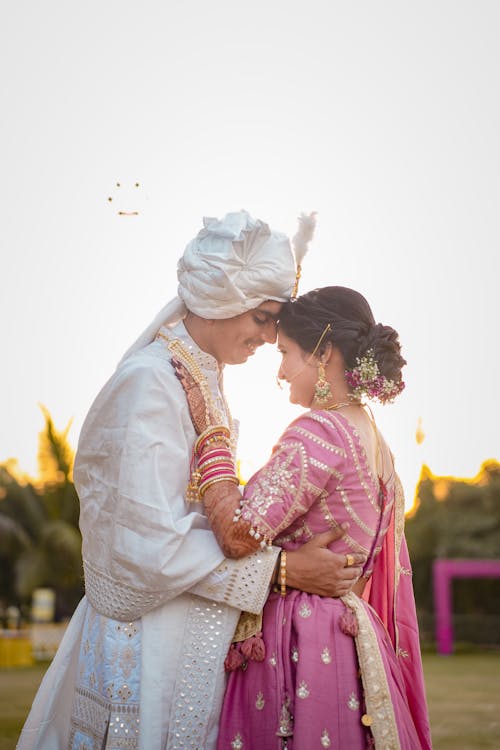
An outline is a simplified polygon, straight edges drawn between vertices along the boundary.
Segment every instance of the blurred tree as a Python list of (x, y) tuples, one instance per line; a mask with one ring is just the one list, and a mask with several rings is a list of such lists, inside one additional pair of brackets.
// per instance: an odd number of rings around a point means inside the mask
[[(406, 518), (406, 534), (412, 561), (414, 586), (417, 608), (423, 613), (433, 613), (432, 565), (436, 558), (500, 558), (500, 462), (489, 460), (483, 463), (477, 476), (470, 480), (435, 476), (427, 466), (423, 466), (417, 487), (414, 508)], [(500, 581), (495, 579), (456, 579), (453, 584), (454, 596), (454, 610), (461, 615), (491, 615), (500, 616)], [(494, 641), (500, 640), (500, 633)]]
[(48, 410), (42, 407), (45, 421), (44, 429), (40, 432), (38, 453), (39, 475), (35, 480), (22, 475), (12, 460), (0, 465), (0, 596), (5, 606), (16, 604), (27, 614), (33, 590), (39, 587), (50, 587), (56, 590), (56, 617), (71, 615), (83, 593), (81, 549), (81, 537), (78, 526), (79, 504), (71, 473), (74, 455), (67, 438), (70, 424), (62, 431), (56, 430)]

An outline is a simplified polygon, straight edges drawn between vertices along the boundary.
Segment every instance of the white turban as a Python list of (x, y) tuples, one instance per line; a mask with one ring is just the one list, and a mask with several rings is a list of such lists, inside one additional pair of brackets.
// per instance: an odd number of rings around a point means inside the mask
[[(290, 298), (296, 278), (296, 262), (288, 237), (284, 234), (270, 229), (268, 225), (257, 219), (253, 219), (247, 211), (229, 213), (221, 220), (214, 218), (203, 218), (204, 227), (187, 246), (178, 264), (178, 296), (168, 303), (125, 354), (123, 360), (138, 349), (150, 343), (163, 325), (172, 326), (186, 315), (187, 310), (207, 319), (221, 319), (233, 317), (257, 307), (266, 300), (285, 302)], [(314, 220), (312, 214), (310, 218), (302, 216), (301, 222), (309, 222), (306, 245), (312, 235)], [(294, 245), (300, 233), (294, 238)]]
[(284, 302), (289, 299), (294, 285), (296, 273), (295, 261), (289, 239), (285, 234), (271, 230), (267, 224), (250, 216), (246, 210), (228, 214), (221, 220), (210, 218), (203, 218), (204, 227), (187, 246), (178, 264), (179, 295), (189, 310), (203, 318), (231, 318), (256, 307), (266, 300)]

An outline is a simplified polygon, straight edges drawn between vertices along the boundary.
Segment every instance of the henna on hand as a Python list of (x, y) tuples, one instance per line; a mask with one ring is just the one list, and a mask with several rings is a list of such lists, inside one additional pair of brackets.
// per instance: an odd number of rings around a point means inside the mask
[(199, 384), (193, 378), (187, 369), (179, 360), (172, 358), (171, 361), (176, 376), (180, 381), (185, 392), (193, 425), (197, 434), (201, 434), (210, 425), (207, 421), (208, 407)]
[(212, 530), (225, 556), (229, 558), (241, 558), (253, 553), (259, 548), (260, 542), (249, 534), (251, 526), (249, 522), (240, 518), (237, 522), (233, 521), (236, 509), (240, 507), (241, 494), (231, 482), (222, 482), (209, 487), (205, 493), (203, 499), (206, 513)]

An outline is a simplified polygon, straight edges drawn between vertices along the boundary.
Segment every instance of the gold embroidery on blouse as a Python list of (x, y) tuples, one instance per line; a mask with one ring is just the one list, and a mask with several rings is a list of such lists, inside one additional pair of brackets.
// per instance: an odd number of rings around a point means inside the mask
[(335, 476), (338, 472), (332, 467), (319, 460), (311, 456), (309, 458), (309, 463), (316, 468), (321, 469), (325, 473), (329, 475)]
[(334, 444), (329, 443), (312, 432), (297, 425), (294, 425), (289, 428), (289, 432), (296, 432), (310, 441), (318, 445), (325, 450), (340, 456), (346, 459), (346, 454), (344, 449)]
[(275, 538), (275, 543), (279, 546), (283, 546), (284, 543), (295, 541), (298, 539), (302, 539), (307, 540), (311, 539), (314, 535), (309, 526), (305, 520), (301, 519), (301, 526), (291, 533), (287, 535), (281, 535)]
[[(251, 522), (252, 526), (264, 537), (274, 538), (282, 531), (288, 528), (297, 516), (305, 515), (308, 509), (306, 498), (307, 493), (315, 495), (322, 491), (308, 481), (308, 459), (307, 452), (303, 444), (286, 442), (277, 448), (270, 463), (260, 471), (256, 480), (248, 489), (247, 494), (242, 504), (242, 518)], [(289, 493), (293, 487), (293, 499), (284, 516), (276, 525), (269, 523), (265, 518), (268, 510), (274, 503), (283, 503), (283, 496)], [(291, 466), (297, 456), (299, 459), (299, 466)]]
[(266, 515), (268, 510), (273, 504), (281, 502), (283, 494), (292, 486), (297, 487), (297, 498), (301, 497), (304, 487), (304, 477), (306, 470), (306, 466), (302, 456), (301, 465), (297, 467), (291, 465), (299, 452), (296, 446), (285, 445), (278, 448), (269, 465), (260, 471), (258, 477), (249, 490), (249, 497), (243, 502), (243, 517), (247, 518), (247, 512), (250, 508), (252, 513), (262, 517)]
[(357, 514), (349, 501), (347, 492), (343, 488), (339, 488), (338, 491), (346, 511), (357, 526), (362, 529), (367, 536), (374, 538), (376, 534), (375, 530), (372, 529), (365, 524)]
[(311, 411), (306, 414), (311, 420), (328, 427), (331, 428), (331, 421), (320, 412), (318, 411)]
[[(378, 500), (378, 496), (375, 496), (372, 489), (366, 482), (366, 475), (368, 474), (372, 484), (378, 488), (378, 480), (371, 471), (366, 456), (366, 452), (360, 440), (359, 435), (355, 428), (351, 426), (353, 433), (358, 440), (355, 442), (351, 433), (344, 424), (332, 413), (331, 417), (338, 429), (344, 436), (349, 446), (351, 456), (357, 473), (358, 479), (369, 500), (369, 501), (376, 513), (380, 514), (380, 508)], [(362, 467), (359, 456), (360, 452), (364, 459), (365, 467)]]

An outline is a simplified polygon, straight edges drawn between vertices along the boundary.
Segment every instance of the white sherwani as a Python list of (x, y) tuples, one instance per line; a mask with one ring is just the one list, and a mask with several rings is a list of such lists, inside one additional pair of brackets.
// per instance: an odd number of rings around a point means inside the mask
[[(195, 435), (183, 389), (174, 374), (166, 340), (158, 339), (122, 363), (96, 399), (83, 425), (73, 474), (80, 499), (86, 595), (80, 603), (36, 697), (18, 745), (18, 750), (94, 750), (122, 748), (129, 750), (213, 750), (224, 687), (223, 662), (241, 610), (260, 612), (266, 598), (277, 551), (257, 553), (243, 560), (225, 560), (199, 504), (187, 505), (185, 496)], [(182, 341), (203, 371), (219, 410), (223, 412), (221, 372), (213, 358), (197, 348), (182, 323), (161, 333)]]

